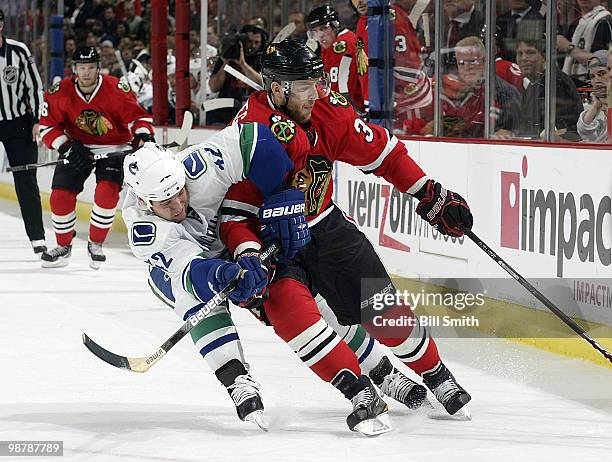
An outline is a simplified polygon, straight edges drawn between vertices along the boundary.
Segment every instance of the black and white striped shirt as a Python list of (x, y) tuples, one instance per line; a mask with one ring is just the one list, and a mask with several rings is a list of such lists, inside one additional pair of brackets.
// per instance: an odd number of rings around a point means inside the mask
[(21, 42), (3, 37), (3, 42), (0, 48), (0, 122), (14, 119), (25, 115), (30, 111), (38, 121), (39, 108), (43, 97), (43, 85), (34, 60), (26, 45)]

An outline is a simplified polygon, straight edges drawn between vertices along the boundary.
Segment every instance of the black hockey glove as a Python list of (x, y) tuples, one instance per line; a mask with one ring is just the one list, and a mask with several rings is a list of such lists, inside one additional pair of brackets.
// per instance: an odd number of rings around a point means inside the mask
[(60, 154), (60, 159), (67, 159), (69, 165), (82, 175), (87, 176), (90, 174), (95, 163), (92, 151), (84, 146), (81, 141), (75, 139), (66, 142), (59, 147), (58, 151)]
[(134, 137), (131, 142), (131, 144), (134, 150), (138, 149), (138, 148), (142, 147), (145, 142), (155, 142), (155, 139), (153, 135), (147, 132), (148, 133), (137, 133)]
[(458, 194), (443, 188), (441, 184), (429, 179), (426, 184), (413, 196), (420, 200), (415, 212), (420, 215), (422, 219), (428, 222), (442, 234), (460, 238), (464, 233), (463, 228), (471, 229), (473, 222), (473, 218), (466, 201)]

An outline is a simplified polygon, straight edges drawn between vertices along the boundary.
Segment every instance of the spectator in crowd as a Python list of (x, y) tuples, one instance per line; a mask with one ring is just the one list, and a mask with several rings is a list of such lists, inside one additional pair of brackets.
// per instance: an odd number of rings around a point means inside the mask
[(81, 30), (85, 30), (86, 25), (86, 21), (94, 16), (94, 7), (93, 0), (76, 0), (74, 7), (70, 12), (69, 10), (68, 16), (75, 32), (78, 34)]
[(581, 112), (577, 124), (577, 129), (578, 133), (584, 141), (598, 143), (606, 143), (608, 138), (607, 127), (607, 119), (608, 99), (607, 86), (611, 79), (609, 64), (609, 55), (607, 51), (603, 50), (597, 50), (587, 62), (587, 67), (591, 83), (593, 90), (591, 94), (591, 106)]
[(476, 9), (476, 0), (445, 0), (443, 8), (445, 15), (446, 25), (443, 43), (446, 48), (451, 48), (455, 47), (458, 41), (464, 38), (472, 36), (479, 37), (485, 23), (483, 14), (480, 10)]
[(111, 5), (107, 5), (104, 9), (104, 13), (102, 21), (103, 32), (109, 34), (115, 34), (117, 25), (117, 20), (116, 20), (114, 7)]
[(519, 28), (519, 24), (523, 23), (521, 29), (532, 26), (539, 27), (545, 20), (538, 8), (534, 8), (534, 0), (510, 0), (510, 9), (500, 15), (497, 19), (497, 24), (501, 38), (504, 42), (503, 48), (505, 53), (502, 57), (509, 61), (514, 61), (514, 55), (513, 50), (515, 50), (514, 39), (516, 39)]
[(207, 43), (210, 45), (214, 47), (218, 50), (219, 46), (219, 38), (217, 34), (216, 33), (214, 26), (208, 26), (207, 31)]
[[(545, 44), (544, 40), (535, 40), (519, 39), (516, 53), (518, 65), (527, 81), (523, 95), (519, 125), (518, 136), (538, 139), (542, 137), (544, 129), (545, 99), (545, 71), (546, 65), (544, 48)], [(582, 108), (582, 104), (572, 79), (558, 68), (556, 73), (555, 102), (555, 137), (561, 140), (577, 142), (580, 138), (577, 131), (576, 124)]]
[[(517, 90), (503, 79), (495, 75), (495, 93), (491, 108), (485, 108), (484, 82), (485, 76), (485, 48), (483, 42), (477, 37), (467, 37), (456, 43), (457, 75), (451, 74), (445, 75), (441, 99), (443, 130), (442, 136), (470, 138), (482, 138), (484, 134), (485, 114), (489, 115), (492, 124), (491, 128), (496, 138), (509, 138), (518, 127), (520, 107), (520, 96)], [(425, 125), (424, 134), (432, 133), (433, 121)], [(432, 116), (427, 120), (434, 120)]]
[(291, 12), (288, 17), (288, 21), (291, 23), (292, 21), (295, 25), (295, 29), (290, 36), (291, 39), (299, 41), (302, 43), (306, 43), (307, 38), (306, 21), (306, 17), (305, 13), (297, 11)]
[(138, 32), (139, 27), (142, 21), (142, 17), (135, 14), (134, 2), (131, 0), (125, 2), (124, 7), (124, 20), (128, 28), (129, 34), (131, 36), (136, 36)]
[(231, 98), (237, 101), (235, 105), (222, 113), (218, 113), (215, 118), (208, 122), (214, 123), (228, 123), (234, 116), (253, 90), (247, 85), (226, 72), (223, 68), (225, 64), (229, 64), (258, 84), (263, 85), (260, 74), (262, 53), (267, 41), (267, 33), (258, 26), (246, 25), (240, 30), (240, 34), (228, 33), (221, 40), (221, 51), (209, 80), (209, 85), (212, 92), (218, 92), (220, 98)]
[(557, 50), (566, 55), (563, 64), (563, 71), (576, 80), (578, 86), (585, 86), (587, 78), (587, 71), (586, 64), (592, 53), (599, 50), (607, 50), (612, 39), (612, 14), (604, 7), (600, 5), (600, 0), (581, 0), (577, 2), (581, 16), (571, 24), (567, 36), (557, 35)]

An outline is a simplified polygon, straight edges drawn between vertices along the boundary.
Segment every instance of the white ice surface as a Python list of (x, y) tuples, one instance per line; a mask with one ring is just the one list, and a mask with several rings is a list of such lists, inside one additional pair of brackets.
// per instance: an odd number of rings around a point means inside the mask
[[(31, 251), (14, 204), (0, 200), (0, 440), (64, 440), (64, 458), (55, 460), (113, 461), (425, 461), (527, 461), (612, 460), (612, 370), (563, 358), (503, 340), (491, 339), (440, 339), (438, 344), (455, 375), (473, 396), (471, 423), (429, 418), (423, 413), (413, 414), (396, 402), (389, 402), (394, 431), (370, 440), (349, 432), (344, 421), (351, 407), (332, 386), (319, 381), (268, 328), (259, 325), (248, 313), (233, 310), (253, 376), (263, 384), (263, 396), (270, 425), (269, 434), (238, 420), (229, 397), (196, 352), (190, 339), (185, 339), (145, 375), (117, 370), (95, 358), (81, 343), (82, 331), (117, 353), (141, 356), (153, 352), (181, 323), (171, 310), (161, 305), (147, 288), (145, 266), (131, 256), (122, 236), (115, 235), (106, 250), (108, 261), (97, 273), (87, 267), (85, 241), (76, 239), (69, 267), (61, 269), (42, 269)], [(48, 243), (54, 240), (48, 227)]]

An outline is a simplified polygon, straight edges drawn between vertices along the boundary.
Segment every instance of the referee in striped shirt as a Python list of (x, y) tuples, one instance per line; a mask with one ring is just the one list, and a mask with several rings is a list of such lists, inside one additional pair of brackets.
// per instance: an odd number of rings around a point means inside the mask
[[(4, 12), (0, 9), (0, 140), (3, 144), (11, 167), (37, 162), (38, 152), (35, 137), (38, 130), (38, 113), (43, 95), (42, 81), (30, 52), (24, 43), (6, 38), (4, 34)], [(40, 195), (36, 177), (36, 169), (13, 173), (15, 189), (26, 231), (35, 253), (46, 252)]]

